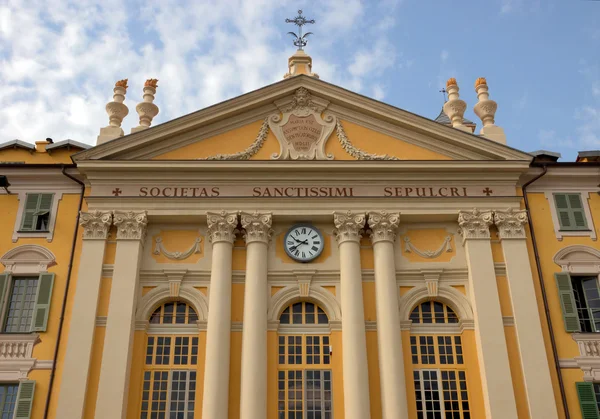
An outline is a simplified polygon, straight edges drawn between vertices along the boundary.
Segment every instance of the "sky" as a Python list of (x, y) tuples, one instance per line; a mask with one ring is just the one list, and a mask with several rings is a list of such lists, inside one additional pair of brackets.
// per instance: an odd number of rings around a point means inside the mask
[(287, 32), (297, 29), (284, 21), (295, 16), (300, 8), (306, 17), (316, 19), (306, 51), (313, 59), (313, 69), (326, 81), (434, 120), (443, 106), (442, 88), (449, 77), (457, 78), (462, 99), (468, 103), (465, 117), (482, 125), (472, 109), (477, 100), (473, 82), (479, 77), (487, 77), (491, 98), (497, 102), (496, 124), (504, 129), (510, 146), (526, 151), (544, 149), (562, 153), (562, 161), (574, 161), (579, 150), (600, 150), (600, 0), (376, 0), (279, 1), (275, 0), (143, 0), (1, 0), (0, 5), (0, 143), (16, 139), (32, 143), (50, 137), (56, 142), (69, 139), (94, 145), (100, 128), (109, 124), (104, 107), (111, 98), (115, 80), (130, 79), (126, 102), (130, 110), (122, 125), (127, 134), (139, 121), (134, 107), (141, 100), (143, 82), (150, 77), (159, 79), (155, 103), (161, 108), (153, 126), (281, 80), (287, 69), (287, 58), (296, 51)]

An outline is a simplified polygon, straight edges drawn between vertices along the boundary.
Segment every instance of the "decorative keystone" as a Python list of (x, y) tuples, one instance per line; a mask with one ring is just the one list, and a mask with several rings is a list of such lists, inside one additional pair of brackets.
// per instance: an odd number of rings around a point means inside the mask
[(83, 229), (83, 239), (94, 239), (103, 240), (107, 239), (109, 230), (112, 223), (112, 213), (109, 211), (103, 211), (96, 210), (89, 212), (80, 212), (80, 216), (79, 223)]
[(385, 211), (379, 212), (369, 212), (368, 215), (369, 233), (373, 244), (382, 241), (394, 242), (396, 238), (398, 228), (400, 219), (400, 213), (389, 213)]
[(238, 224), (238, 215), (235, 213), (228, 213), (224, 210), (219, 213), (213, 213), (211, 212), (207, 213), (208, 234), (209, 240), (213, 244), (218, 242), (225, 241), (230, 243), (234, 243), (236, 232), (237, 232), (236, 228)]
[(366, 221), (366, 215), (362, 213), (355, 214), (350, 211), (345, 212), (334, 212), (334, 224), (336, 228), (334, 234), (339, 245), (347, 241), (353, 241), (357, 243), (359, 242), (363, 234)]
[(484, 211), (479, 211), (477, 208), (472, 211), (460, 211), (458, 219), (459, 229), (459, 234), (463, 237), (463, 241), (469, 239), (490, 239), (490, 234), (489, 227), (493, 222), (493, 217), (492, 212), (488, 210)]
[(498, 229), (500, 239), (525, 239), (526, 235), (524, 225), (528, 222), (527, 210), (518, 210), (516, 211), (511, 208), (504, 211), (494, 211), (494, 222)]
[(244, 238), (247, 244), (254, 242), (268, 243), (271, 238), (273, 231), (271, 228), (272, 222), (272, 213), (260, 213), (256, 212), (252, 213), (241, 212), (240, 214), (243, 238)]

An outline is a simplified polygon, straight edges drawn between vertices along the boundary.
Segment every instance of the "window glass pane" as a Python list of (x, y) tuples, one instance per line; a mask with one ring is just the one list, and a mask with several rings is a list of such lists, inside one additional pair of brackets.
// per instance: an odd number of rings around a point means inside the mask
[(30, 331), (31, 323), (35, 306), (35, 297), (37, 289), (38, 278), (23, 278), (15, 277), (13, 281), (11, 292), (9, 298), (5, 326), (5, 332), (21, 333)]
[(18, 384), (2, 384), (0, 387), (0, 418), (5, 419), (12, 419), (13, 417), (18, 389)]

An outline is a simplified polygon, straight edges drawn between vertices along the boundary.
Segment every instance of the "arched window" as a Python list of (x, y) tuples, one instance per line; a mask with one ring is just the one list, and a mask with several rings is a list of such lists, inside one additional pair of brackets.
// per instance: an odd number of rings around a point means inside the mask
[(186, 303), (174, 301), (175, 302), (169, 302), (162, 305), (155, 310), (151, 316), (150, 321), (151, 324), (193, 324), (198, 320), (198, 316), (194, 309)]
[[(456, 325), (459, 321), (455, 312), (445, 304), (437, 301), (427, 301), (415, 307), (409, 317), (412, 322), (426, 327), (436, 325), (435, 334), (418, 333), (410, 335), (410, 342), (417, 416), (421, 418), (443, 418), (470, 419), (472, 414), (469, 405), (469, 394), (467, 388), (467, 371), (464, 357), (462, 336), (456, 332)], [(448, 328), (448, 332), (444, 334), (444, 328)]]
[(449, 323), (458, 323), (458, 317), (452, 309), (443, 303), (435, 301), (427, 301), (414, 308), (410, 315), (410, 319), (415, 323), (420, 323), (427, 324), (434, 323), (438, 324)]
[[(151, 325), (161, 325), (158, 329), (149, 328), (146, 347), (140, 414), (140, 419), (161, 418), (175, 418), (192, 419), (194, 415), (196, 392), (196, 372), (198, 361), (198, 334), (189, 334), (187, 325), (196, 323), (198, 316), (195, 310), (187, 303), (180, 301), (171, 301), (163, 304), (154, 311), (149, 320)], [(181, 326), (185, 326), (182, 333)], [(155, 334), (152, 330), (159, 330)]]
[[(326, 327), (329, 322), (327, 315), (318, 305), (310, 302), (299, 302), (286, 307), (280, 315), (280, 328), (278, 340), (278, 362), (279, 366), (278, 377), (278, 413), (280, 418), (293, 419), (315, 418), (332, 419), (332, 379), (330, 345), (330, 338)], [(319, 328), (323, 328), (323, 333), (318, 333)]]

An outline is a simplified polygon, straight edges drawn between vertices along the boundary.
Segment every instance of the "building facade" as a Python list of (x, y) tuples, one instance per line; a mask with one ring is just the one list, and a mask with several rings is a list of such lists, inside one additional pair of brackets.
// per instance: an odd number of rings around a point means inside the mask
[[(3, 218), (0, 283), (3, 306), (0, 367), (0, 411), (14, 418), (99, 419), (128, 418), (241, 419), (490, 418), (598, 418), (598, 412), (596, 314), (600, 252), (596, 240), (600, 207), (598, 166), (590, 152), (576, 164), (561, 164), (541, 153), (536, 157), (507, 146), (503, 130), (493, 121), (497, 104), (490, 99), (485, 79), (476, 80), (481, 131), (463, 117), (465, 106), (454, 78), (447, 81), (448, 100), (436, 120), (424, 118), (323, 82), (312, 71), (310, 57), (300, 50), (290, 58), (286, 80), (151, 128), (157, 80), (146, 81), (143, 101), (135, 107), (141, 122), (128, 136), (122, 130), (128, 81), (119, 81), (107, 109), (110, 125), (100, 130), (96, 147), (88, 149), (72, 141), (40, 145), (37, 151), (21, 142), (0, 146), (1, 174), (9, 190), (0, 193), (9, 217)], [(27, 350), (13, 357), (13, 347)]]
[(75, 243), (79, 212), (83, 204), (83, 185), (77, 178), (78, 174), (70, 158), (71, 154), (90, 147), (70, 140), (54, 143), (49, 139), (32, 145), (17, 140), (0, 144), (0, 306), (0, 418), (43, 418), (47, 411), (55, 376), (56, 359), (61, 332), (64, 328), (63, 313), (72, 267), (77, 265), (77, 255)]

